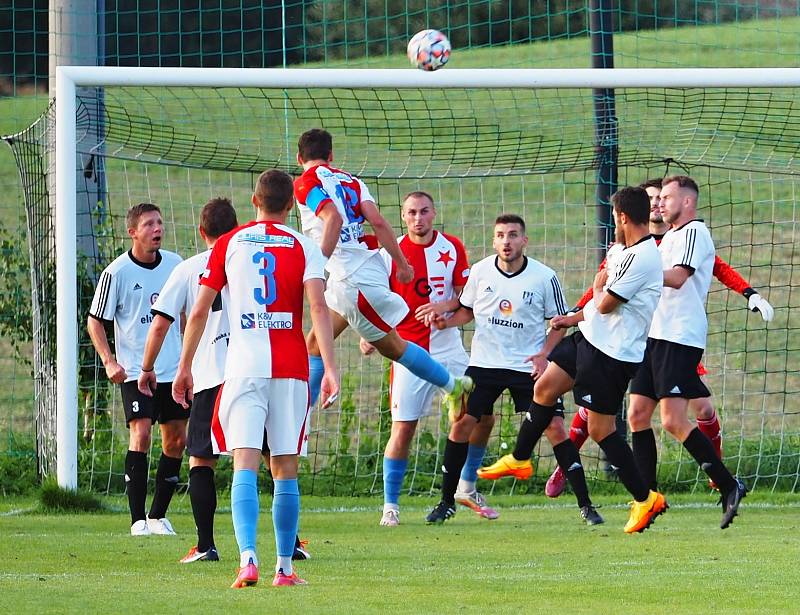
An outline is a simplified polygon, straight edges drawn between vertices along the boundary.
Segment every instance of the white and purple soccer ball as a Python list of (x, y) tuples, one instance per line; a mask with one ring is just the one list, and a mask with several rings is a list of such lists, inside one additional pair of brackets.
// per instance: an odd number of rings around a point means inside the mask
[(407, 46), (407, 55), (411, 63), (421, 70), (430, 71), (436, 70), (444, 66), (448, 62), (451, 50), (450, 42), (442, 32), (432, 29), (428, 29), (419, 32), (412, 37)]

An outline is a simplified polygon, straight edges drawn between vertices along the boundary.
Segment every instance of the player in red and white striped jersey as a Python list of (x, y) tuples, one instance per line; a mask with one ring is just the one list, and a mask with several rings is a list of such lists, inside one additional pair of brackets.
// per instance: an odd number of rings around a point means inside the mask
[[(381, 252), (390, 271), (389, 287), (403, 298), (410, 311), (397, 327), (397, 332), (404, 339), (416, 343), (454, 373), (463, 374), (468, 364), (468, 357), (464, 349), (458, 329), (439, 330), (430, 325), (432, 314), (448, 314), (459, 307), (458, 298), (469, 276), (469, 265), (466, 252), (460, 239), (438, 231), (433, 228), (436, 211), (432, 195), (422, 191), (414, 191), (404, 197), (401, 207), (402, 217), (408, 232), (397, 240), (400, 249), (415, 271), (411, 282), (401, 283), (398, 279), (398, 269), (387, 252)], [(410, 443), (414, 436), (419, 419), (431, 413), (436, 387), (413, 374), (399, 363), (393, 362), (390, 375), (390, 405), (392, 417), (391, 434), (384, 453), (383, 471), (384, 483), (384, 509), (380, 524), (384, 526), (396, 526), (399, 522), (399, 497), (408, 461)], [(366, 354), (370, 354), (376, 349), (362, 338), (361, 349)]]
[[(364, 223), (370, 223), (378, 241), (396, 266), (396, 277), (399, 283), (412, 282), (414, 270), (398, 246), (394, 231), (379, 211), (374, 199), (365, 184), (357, 177), (333, 167), (333, 142), (331, 134), (321, 129), (312, 129), (302, 134), (298, 142), (298, 160), (304, 171), (295, 184), (295, 195), (301, 215), (303, 230), (318, 243), (324, 256), (329, 259), (325, 267), (329, 274), (325, 298), (330, 309), (335, 338), (350, 326), (385, 357), (402, 365), (416, 376), (445, 390), (448, 405), (452, 408), (460, 405), (463, 396), (472, 389), (471, 380), (465, 376), (453, 374), (432, 358), (427, 350), (400, 337), (395, 328), (408, 313), (408, 307), (401, 297), (389, 288), (388, 271), (379, 252), (366, 244), (364, 240)], [(315, 334), (312, 330), (308, 337), (311, 402), (315, 404), (321, 371)]]
[[(749, 310), (759, 312), (765, 322), (771, 321), (774, 315), (774, 309), (735, 269), (717, 254), (714, 263), (713, 274), (723, 285), (747, 298)], [(713, 406), (711, 396), (689, 400), (689, 408), (696, 417), (698, 427), (711, 441), (719, 458), (722, 459), (722, 436), (719, 418)], [(660, 206), (661, 178), (655, 178), (644, 182), (639, 186), (645, 189), (650, 199), (650, 231), (658, 244), (670, 226), (663, 219)], [(588, 438), (588, 416), (585, 408), (579, 407), (573, 418), (570, 430), (570, 437), (580, 449)], [(649, 452), (644, 454), (651, 466), (655, 459), (655, 444), (652, 427), (640, 430), (639, 436), (634, 436), (634, 452), (637, 457), (642, 455), (642, 448)], [(563, 491), (566, 485), (566, 480), (560, 468), (556, 468), (546, 483), (545, 492), (549, 497), (558, 497)], [(591, 286), (578, 301), (576, 307), (581, 310), (592, 298), (593, 294)], [(698, 365), (698, 375), (703, 376), (708, 374), (701, 361)], [(600, 264), (600, 269), (606, 268), (606, 260)]]
[(253, 199), (258, 218), (220, 237), (213, 248), (198, 296), (187, 323), (178, 373), (173, 384), (173, 398), (186, 406), (192, 394), (191, 364), (216, 294), (227, 287), (230, 340), (225, 369), (225, 382), (217, 400), (211, 429), (215, 452), (233, 451), (234, 467), (231, 501), (234, 528), (240, 551), (240, 572), (232, 587), (237, 588), (255, 584), (259, 578), (255, 551), (258, 510), (257, 478), (265, 428), (271, 456), (270, 463), (274, 481), (273, 520), (278, 558), (273, 585), (296, 585), (304, 583), (291, 568), (299, 516), (298, 460), (307, 426), (308, 408), (308, 360), (302, 326), (304, 292), (309, 301), (312, 323), (317, 336), (325, 371), (320, 388), (329, 397), (338, 393), (338, 376), (334, 360), (332, 331), (324, 295), (324, 259), (315, 243), (284, 224), (292, 205), (292, 177), (274, 169), (260, 174)]

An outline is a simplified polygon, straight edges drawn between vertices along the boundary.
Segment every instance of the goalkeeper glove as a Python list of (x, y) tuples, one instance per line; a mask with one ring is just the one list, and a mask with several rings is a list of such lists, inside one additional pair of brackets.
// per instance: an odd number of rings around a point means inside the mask
[(750, 295), (748, 301), (748, 306), (751, 311), (760, 313), (763, 320), (767, 322), (771, 321), (774, 316), (774, 309), (771, 304), (757, 293)]

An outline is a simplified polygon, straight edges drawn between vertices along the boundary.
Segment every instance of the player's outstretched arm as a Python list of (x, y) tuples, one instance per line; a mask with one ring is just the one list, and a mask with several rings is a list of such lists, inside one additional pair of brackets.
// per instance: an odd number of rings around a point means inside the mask
[(124, 367), (116, 361), (115, 357), (111, 350), (105, 329), (104, 323), (99, 319), (89, 316), (87, 324), (87, 330), (94, 347), (102, 361), (108, 378), (112, 382), (116, 384), (121, 384), (126, 380), (127, 374)]
[(396, 266), (396, 273), (397, 281), (402, 284), (406, 284), (412, 281), (414, 271), (412, 266), (408, 262), (398, 245), (394, 231), (391, 226), (382, 215), (373, 201), (361, 201), (361, 212), (364, 217), (370, 224), (380, 244), (387, 252)]
[(748, 301), (748, 308), (752, 311), (756, 311), (760, 313), (764, 321), (768, 322), (772, 320), (774, 316), (774, 309), (771, 304), (758, 293), (732, 266), (717, 255), (715, 259), (713, 271), (714, 276), (723, 284), (728, 288), (744, 296)]
[(472, 321), (474, 318), (473, 310), (467, 307), (462, 305), (449, 317), (447, 318), (437, 315), (433, 321), (433, 326), (440, 330), (451, 327), (455, 327), (462, 326)]
[(339, 376), (335, 360), (333, 330), (330, 317), (330, 313), (324, 297), (324, 281), (319, 278), (311, 278), (304, 283), (305, 291), (309, 304), (310, 315), (313, 328), (325, 370), (321, 384), (320, 393), (320, 398), (324, 400), (322, 408), (330, 406), (339, 392)]
[(332, 203), (327, 202), (316, 215), (323, 221), (323, 229), (320, 244), (320, 250), (325, 258), (330, 258), (339, 241), (341, 228), (343, 223), (342, 218), (338, 211)]
[(567, 313), (563, 315), (558, 315), (551, 319), (550, 324), (551, 328), (556, 330), (563, 329), (565, 330), (577, 325), (580, 322), (584, 320), (584, 316), (582, 308)]
[(195, 303), (186, 324), (181, 355), (176, 376), (173, 382), (172, 393), (174, 401), (180, 404), (187, 409), (193, 397), (193, 381), (191, 371), (192, 363), (207, 322), (209, 311), (218, 292), (207, 286), (201, 286)]
[(154, 370), (154, 364), (159, 354), (168, 330), (172, 323), (169, 319), (160, 314), (156, 314), (148, 330), (148, 334), (145, 342), (144, 353), (142, 361), (141, 370), (138, 380), (138, 388), (141, 393), (147, 396), (151, 396), (155, 390), (157, 382)]

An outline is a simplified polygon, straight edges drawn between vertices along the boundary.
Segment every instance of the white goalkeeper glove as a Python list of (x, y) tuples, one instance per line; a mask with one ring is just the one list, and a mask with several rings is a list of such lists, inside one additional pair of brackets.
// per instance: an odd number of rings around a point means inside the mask
[(748, 300), (748, 306), (751, 311), (760, 313), (763, 320), (767, 322), (771, 321), (774, 316), (774, 309), (771, 304), (757, 293), (753, 293)]

